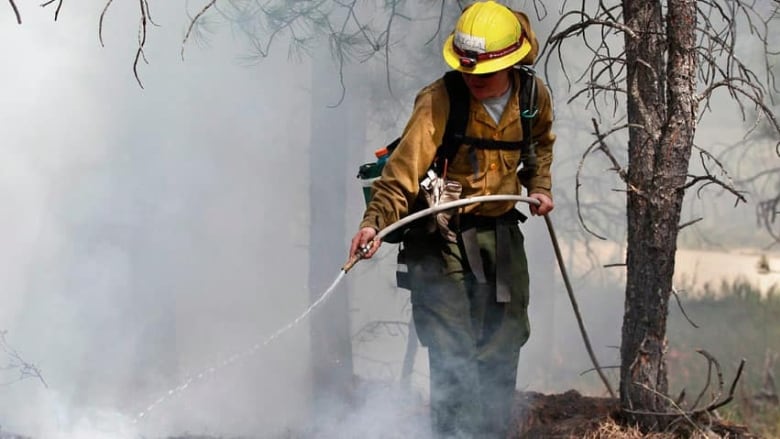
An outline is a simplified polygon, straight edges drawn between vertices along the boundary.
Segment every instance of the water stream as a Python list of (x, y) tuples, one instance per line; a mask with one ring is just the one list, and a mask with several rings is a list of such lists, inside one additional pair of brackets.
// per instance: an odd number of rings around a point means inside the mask
[(268, 345), (299, 324), (304, 320), (322, 303), (329, 297), (346, 274), (345, 270), (341, 270), (339, 274), (330, 286), (305, 310), (296, 318), (259, 342), (244, 350), (236, 353), (225, 358), (216, 364), (204, 369), (188, 378), (178, 386), (171, 388), (134, 417), (134, 423), (138, 422), (149, 415), (153, 410), (166, 401), (177, 395), (185, 390), (191, 385), (203, 380), (208, 377), (215, 374), (224, 368), (249, 357), (257, 353), (259, 350)]

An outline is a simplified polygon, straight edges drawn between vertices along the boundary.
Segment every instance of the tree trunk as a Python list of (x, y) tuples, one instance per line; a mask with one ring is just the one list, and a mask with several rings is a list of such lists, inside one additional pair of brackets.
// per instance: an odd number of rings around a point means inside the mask
[(664, 356), (667, 345), (666, 330), (669, 297), (671, 292), (679, 221), (696, 120), (695, 85), (695, 0), (669, 0), (667, 7), (666, 28), (663, 21), (663, 8), (660, 1), (623, 0), (623, 8), (627, 27), (636, 30), (634, 35), (627, 33), (625, 38), (627, 68), (629, 137), (629, 185), (627, 195), (628, 229), (626, 301), (622, 333), (620, 395), (622, 408), (646, 429), (662, 426), (665, 419), (648, 413), (666, 413), (669, 406), (667, 372)]

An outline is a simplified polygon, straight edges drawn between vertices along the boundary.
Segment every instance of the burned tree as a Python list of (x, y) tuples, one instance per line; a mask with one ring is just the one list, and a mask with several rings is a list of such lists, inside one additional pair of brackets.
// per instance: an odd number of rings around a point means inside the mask
[[(666, 324), (679, 230), (686, 225), (681, 222), (681, 209), (686, 190), (714, 184), (731, 193), (738, 203), (747, 200), (726, 176), (728, 170), (705, 149), (693, 143), (697, 122), (708, 111), (711, 98), (716, 91), (726, 91), (744, 117), (747, 108), (755, 108), (758, 115), (768, 120), (775, 133), (780, 133), (780, 126), (767, 103), (767, 88), (773, 85), (772, 72), (767, 68), (766, 75), (757, 73), (736, 51), (737, 31), (743, 26), (761, 42), (767, 43), (770, 18), (779, 6), (776, 1), (771, 7), (753, 1), (731, 0), (676, 0), (660, 1), (624, 0), (620, 2), (583, 2), (574, 9), (564, 4), (559, 22), (545, 49), (545, 69), (554, 61), (566, 72), (572, 66), (563, 59), (565, 48), (578, 39), (589, 50), (590, 58), (579, 78), (569, 79), (569, 84), (583, 84), (571, 99), (583, 99), (602, 118), (606, 106), (622, 121), (602, 130), (597, 119), (593, 119), (595, 141), (587, 148), (583, 158), (597, 151), (602, 151), (622, 182), (626, 194), (627, 238), (625, 305), (621, 347), (620, 398), (622, 408), (629, 418), (649, 430), (666, 427), (672, 419), (674, 400), (668, 396), (667, 371), (664, 356), (667, 347)], [(627, 163), (621, 163), (613, 151), (615, 134), (628, 131)], [(701, 174), (691, 174), (691, 158), (694, 150), (705, 164)], [(587, 215), (580, 217), (587, 229)]]

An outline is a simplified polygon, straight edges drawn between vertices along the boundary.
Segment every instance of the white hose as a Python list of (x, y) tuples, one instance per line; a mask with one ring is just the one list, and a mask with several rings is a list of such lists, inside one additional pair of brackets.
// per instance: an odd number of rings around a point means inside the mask
[(517, 195), (484, 195), (460, 199), (453, 201), (439, 204), (411, 214), (388, 226), (381, 230), (375, 237), (376, 240), (381, 240), (386, 236), (396, 230), (420, 218), (446, 210), (454, 208), (477, 203), (503, 201), (508, 201), (525, 202), (529, 204), (538, 205), (540, 204), (539, 200), (529, 197)]

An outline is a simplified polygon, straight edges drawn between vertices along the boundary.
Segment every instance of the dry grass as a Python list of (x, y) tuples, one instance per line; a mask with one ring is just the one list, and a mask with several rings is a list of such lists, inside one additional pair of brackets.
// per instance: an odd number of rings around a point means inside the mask
[(715, 439), (754, 439), (766, 436), (758, 436), (748, 431), (746, 427), (711, 417), (703, 418), (694, 423), (693, 418), (681, 416), (667, 431), (652, 433), (644, 433), (637, 429), (621, 424), (619, 404), (616, 399), (584, 396), (575, 391), (569, 391), (562, 394), (547, 395), (534, 392), (518, 392), (515, 403), (514, 414), (515, 427), (511, 438), (536, 439)]
[(597, 430), (587, 434), (581, 439), (676, 439), (682, 436), (691, 439), (706, 439), (723, 438), (723, 436), (713, 432), (696, 431), (692, 433), (657, 433), (643, 434), (639, 429), (619, 425), (613, 419), (606, 419)]

